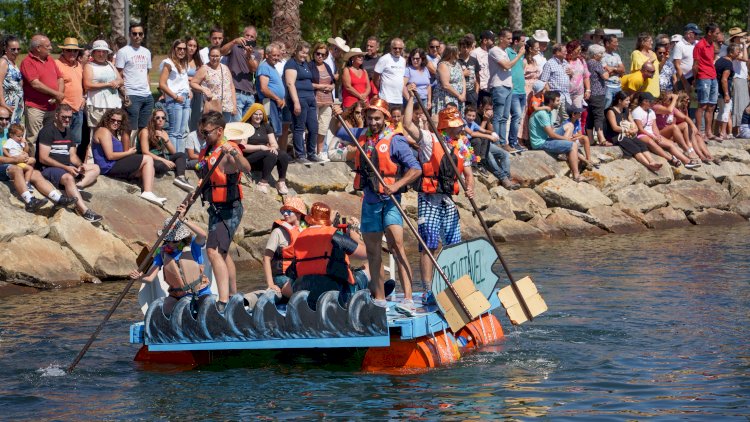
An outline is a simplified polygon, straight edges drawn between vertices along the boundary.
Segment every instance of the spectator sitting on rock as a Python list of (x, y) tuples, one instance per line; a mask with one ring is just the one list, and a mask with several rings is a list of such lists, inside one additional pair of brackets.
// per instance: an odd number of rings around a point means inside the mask
[(696, 165), (700, 165), (700, 160), (695, 150), (689, 143), (690, 138), (684, 135), (688, 132), (688, 126), (686, 122), (678, 123), (675, 117), (676, 107), (678, 96), (670, 92), (663, 92), (660, 98), (656, 99), (652, 107), (656, 115), (656, 123), (661, 135), (677, 143), (680, 147), (690, 159), (690, 164)]
[(341, 106), (334, 104), (332, 109), (335, 117), (337, 112), (341, 114), (348, 127), (352, 132), (356, 139), (351, 139), (348, 134), (345, 128), (340, 126), (337, 118), (332, 118), (332, 132), (336, 134), (329, 143), (328, 157), (332, 161), (346, 161), (352, 159), (357, 148), (351, 144), (367, 130), (364, 126), (364, 111), (367, 104), (363, 101), (358, 101), (342, 111)]
[(466, 122), (465, 131), (470, 138), (471, 144), (475, 153), (480, 160), (480, 164), (487, 160), (487, 156), (491, 142), (499, 142), (499, 137), (494, 131), (482, 128), (476, 121), (477, 115), (476, 106), (467, 104), (465, 108), (464, 121)]
[(204, 148), (206, 143), (201, 134), (202, 129), (199, 124), (195, 131), (189, 133), (186, 138), (186, 147), (185, 152), (188, 158), (187, 165), (187, 169), (195, 169), (195, 167), (200, 161), (199, 155), (201, 150)]
[[(583, 181), (580, 175), (578, 167), (579, 162), (578, 151), (576, 144), (573, 140), (573, 125), (568, 123), (555, 129), (553, 125), (551, 112), (546, 109), (542, 109), (534, 113), (530, 120), (529, 129), (530, 142), (533, 149), (542, 150), (554, 157), (560, 154), (566, 154), (568, 163), (571, 173), (571, 178), (577, 182)], [(551, 110), (557, 110), (560, 106), (561, 96), (559, 92), (552, 91), (545, 94), (544, 105)]]
[(679, 92), (676, 106), (673, 111), (676, 123), (681, 127), (685, 138), (689, 140), (690, 143), (702, 161), (707, 164), (713, 163), (718, 164), (722, 161), (717, 157), (713, 157), (707, 147), (704, 136), (701, 134), (693, 120), (689, 116), (689, 110), (690, 98), (688, 94), (684, 92)]
[(739, 133), (738, 131), (739, 138), (746, 139), (750, 138), (750, 105), (745, 108), (742, 114), (741, 123), (739, 127)]
[(280, 150), (272, 125), (268, 121), (264, 108), (261, 104), (255, 103), (248, 110), (248, 124), (254, 129), (249, 137), (242, 140), (243, 154), (253, 169), (261, 171), (261, 178), (257, 186), (258, 190), (263, 193), (269, 193), (269, 180), (274, 167), (278, 173), (277, 190), (280, 195), (288, 194), (286, 183), (286, 174), (290, 158), (286, 152)]
[(662, 167), (662, 164), (655, 161), (649, 152), (647, 145), (636, 138), (637, 132), (637, 127), (633, 121), (629, 111), (630, 97), (622, 91), (619, 91), (614, 94), (611, 107), (606, 110), (605, 117), (604, 135), (608, 141), (617, 145), (622, 149), (624, 157), (632, 157), (645, 166), (649, 170), (655, 173)]
[(666, 138), (661, 134), (656, 123), (656, 114), (652, 109), (652, 105), (655, 99), (649, 92), (642, 92), (640, 96), (639, 106), (632, 111), (632, 115), (638, 129), (638, 139), (644, 142), (648, 145), (650, 151), (668, 160), (672, 166), (678, 167), (684, 163), (687, 168), (694, 168), (700, 166), (692, 164), (690, 159), (681, 152), (677, 144)]
[(579, 155), (579, 159), (584, 162), (589, 169), (593, 166), (598, 166), (598, 164), (593, 161), (591, 157), (589, 138), (584, 134), (581, 125), (581, 116), (584, 109), (573, 106), (568, 108), (569, 119), (564, 122), (564, 125), (568, 124), (572, 124), (572, 130), (571, 137), (573, 142), (583, 146), (585, 159)]
[[(18, 157), (23, 154), (30, 155), (30, 149), (28, 144), (23, 138), (25, 131), (24, 127), (18, 124), (12, 124), (8, 130), (8, 138), (5, 142), (2, 148), (3, 157)], [(16, 165), (23, 170), (24, 178), (26, 185), (29, 190), (32, 190), (30, 182), (34, 169), (35, 159), (30, 157), (29, 157), (27, 161), (16, 164)]]
[(100, 171), (99, 167), (95, 164), (82, 163), (76, 152), (76, 144), (70, 135), (69, 127), (74, 113), (72, 108), (67, 104), (60, 104), (55, 111), (54, 123), (44, 126), (39, 132), (36, 143), (37, 165), (41, 170), (42, 175), (56, 187), (63, 187), (68, 197), (76, 198), (76, 208), (83, 218), (92, 223), (101, 221), (102, 217), (89, 208), (83, 200), (79, 191), (95, 183)]
[(195, 188), (186, 180), (185, 173), (187, 158), (185, 152), (178, 152), (175, 146), (164, 129), (167, 115), (164, 109), (155, 109), (152, 113), (151, 117), (146, 127), (140, 130), (138, 146), (136, 150), (140, 153), (153, 159), (155, 174), (162, 175), (171, 170), (175, 173), (173, 184), (188, 192), (192, 191)]

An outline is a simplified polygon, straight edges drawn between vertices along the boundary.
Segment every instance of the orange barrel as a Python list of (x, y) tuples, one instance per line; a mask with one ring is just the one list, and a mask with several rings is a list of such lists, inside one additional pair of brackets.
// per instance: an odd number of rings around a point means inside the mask
[(389, 373), (412, 372), (416, 370), (432, 368), (450, 364), (457, 361), (460, 357), (458, 345), (452, 333), (440, 331), (433, 336), (427, 336), (409, 340), (403, 340), (398, 337), (391, 337), (391, 344), (387, 347), (372, 347), (366, 352), (362, 366), (362, 370), (368, 372), (382, 372)]
[(486, 313), (481, 315), (459, 330), (456, 336), (458, 343), (463, 351), (470, 350), (494, 343), (503, 338), (504, 334), (500, 323), (494, 315), (490, 313)]

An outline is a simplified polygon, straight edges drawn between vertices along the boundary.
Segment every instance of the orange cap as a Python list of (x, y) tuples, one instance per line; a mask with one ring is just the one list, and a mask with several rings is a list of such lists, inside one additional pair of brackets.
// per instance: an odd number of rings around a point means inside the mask
[(326, 204), (322, 202), (317, 202), (311, 205), (309, 214), (305, 218), (306, 222), (311, 225), (318, 225), (329, 226), (332, 224), (330, 216), (331, 215), (331, 211), (330, 207)]
[(283, 205), (280, 209), (281, 211), (286, 210), (290, 210), (294, 212), (297, 212), (303, 215), (307, 214), (307, 209), (306, 205), (303, 200), (303, 199), (297, 196), (287, 196), (284, 201)]
[(380, 98), (372, 99), (368, 105), (367, 104), (366, 110), (374, 110), (381, 111), (385, 115), (388, 120), (391, 116), (388, 103), (384, 100)]
[(439, 119), (437, 129), (440, 130), (447, 128), (452, 128), (464, 126), (464, 122), (461, 116), (459, 111), (456, 107), (450, 106), (442, 110), (438, 113)]

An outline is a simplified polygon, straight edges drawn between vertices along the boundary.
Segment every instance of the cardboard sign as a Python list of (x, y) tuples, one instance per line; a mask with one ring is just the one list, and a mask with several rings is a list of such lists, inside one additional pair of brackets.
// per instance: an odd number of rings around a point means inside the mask
[[(453, 282), (468, 274), (478, 290), (488, 299), (497, 283), (499, 274), (494, 273), (492, 268), (498, 258), (491, 243), (486, 238), (479, 238), (460, 243), (444, 248), (436, 258), (438, 262), (450, 281)], [(435, 297), (448, 287), (435, 269), (433, 273), (432, 291)]]

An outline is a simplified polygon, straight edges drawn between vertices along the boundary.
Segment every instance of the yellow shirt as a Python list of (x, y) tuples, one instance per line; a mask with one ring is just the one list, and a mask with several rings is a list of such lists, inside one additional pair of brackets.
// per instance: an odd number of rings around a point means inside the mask
[(651, 93), (657, 99), (660, 95), (660, 91), (658, 75), (659, 75), (659, 63), (654, 52), (650, 52), (650, 57), (645, 55), (641, 51), (635, 50), (631, 55), (631, 65), (630, 72), (634, 73), (638, 72), (641, 68), (648, 60), (653, 59), (653, 65), (655, 70), (654, 75), (655, 76), (648, 80), (648, 85), (645, 91)]
[[(648, 86), (648, 82), (644, 81), (643, 74), (639, 71), (627, 74), (621, 77), (620, 80), (622, 90), (629, 94), (635, 92), (642, 92), (647, 91)], [(653, 81), (654, 77), (648, 80)], [(657, 88), (658, 86), (658, 80), (657, 82)]]

